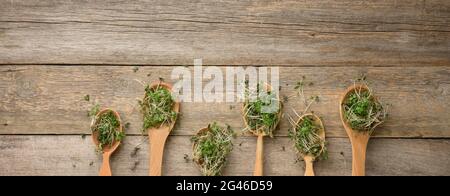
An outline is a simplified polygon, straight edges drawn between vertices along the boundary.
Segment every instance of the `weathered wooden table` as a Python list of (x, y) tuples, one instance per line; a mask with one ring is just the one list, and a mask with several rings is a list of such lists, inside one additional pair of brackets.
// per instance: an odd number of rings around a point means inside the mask
[[(202, 57), (204, 65), (231, 66), (280, 66), (281, 96), (289, 96), (294, 92), (293, 88), (303, 75), (315, 85), (307, 92), (321, 96), (320, 103), (313, 106), (315, 112), (323, 116), (329, 143), (329, 159), (315, 164), (316, 175), (351, 175), (351, 146), (340, 121), (338, 110), (339, 97), (351, 80), (364, 72), (372, 82), (372, 87), (384, 101), (391, 104), (389, 121), (377, 130), (369, 143), (367, 158), (367, 175), (450, 175), (450, 0), (408, 0), (386, 1), (332, 0), (316, 1), (254, 0), (249, 1), (195, 0), (182, 1), (166, 0), (130, 2), (118, 1), (104, 1), (0, 0), (0, 146), (0, 175), (97, 175), (101, 157), (96, 154), (89, 133), (90, 120), (85, 113), (95, 103), (118, 109), (125, 121), (131, 123), (123, 144), (111, 161), (113, 175), (148, 175), (148, 146), (145, 140), (136, 153), (134, 147), (144, 139), (140, 131), (142, 124), (136, 99), (143, 97), (143, 86), (136, 81), (152, 82), (161, 77), (170, 82), (171, 71), (176, 66), (187, 66), (192, 69), (193, 59)], [(218, 121), (229, 124), (236, 130), (242, 129), (240, 103), (182, 103), (181, 116), (175, 129), (167, 141), (162, 175), (200, 175), (199, 171), (191, 160), (191, 135), (209, 122)], [(303, 175), (303, 162), (297, 160), (291, 142), (287, 136), (288, 120), (284, 118), (273, 139), (267, 138), (265, 144), (265, 174), (270, 175)], [(252, 175), (256, 138), (248, 136), (237, 137), (224, 175)], [(284, 113), (291, 113), (291, 108), (302, 110), (299, 99), (290, 99), (285, 102)], [(90, 95), (90, 102), (84, 100), (84, 95)]]

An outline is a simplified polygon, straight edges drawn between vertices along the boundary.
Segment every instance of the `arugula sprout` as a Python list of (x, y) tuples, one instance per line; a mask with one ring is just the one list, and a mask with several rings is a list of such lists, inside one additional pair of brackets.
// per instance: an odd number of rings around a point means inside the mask
[(88, 94), (84, 96), (84, 100), (88, 102), (90, 101), (90, 95)]
[(246, 123), (246, 130), (251, 131), (261, 132), (273, 138), (273, 132), (276, 128), (281, 118), (281, 111), (282, 105), (277, 94), (273, 93), (272, 91), (268, 91), (263, 93), (261, 89), (260, 84), (257, 84), (256, 90), (250, 90), (247, 82), (246, 82), (244, 106), (243, 105), (244, 113), (244, 119)]
[(304, 156), (309, 155), (314, 157), (314, 158), (318, 157), (322, 159), (327, 159), (327, 151), (326, 144), (325, 140), (320, 137), (319, 131), (323, 130), (323, 127), (321, 127), (320, 123), (316, 122), (312, 116), (305, 116), (301, 121), (296, 124), (293, 128), (289, 129), (288, 136), (294, 141), (294, 145), (298, 152)]
[(368, 131), (372, 132), (376, 127), (384, 122), (387, 116), (387, 108), (378, 100), (374, 97), (371, 89), (366, 85), (367, 89), (356, 89), (347, 96), (342, 106), (344, 110), (344, 114), (346, 119), (348, 123), (354, 130), (359, 131)]
[(175, 103), (175, 101), (171, 94), (171, 92), (159, 85), (154, 88), (147, 86), (145, 89), (145, 96), (143, 100), (139, 103), (141, 107), (141, 111), (143, 115), (144, 120), (143, 127), (143, 131), (147, 130), (148, 128), (153, 127), (159, 126), (165, 124), (169, 124), (175, 120), (177, 116), (177, 112), (173, 111), (173, 107)]
[(216, 176), (221, 175), (222, 168), (225, 166), (227, 160), (227, 156), (231, 151), (233, 147), (232, 140), (234, 133), (232, 129), (228, 126), (224, 128), (220, 126), (215, 122), (208, 125), (207, 131), (200, 132), (196, 135), (191, 138), (194, 143), (193, 150), (193, 159), (199, 166), (203, 175), (208, 176)]
[(121, 141), (125, 136), (124, 132), (120, 130), (120, 123), (113, 111), (107, 111), (94, 118), (94, 123), (91, 127), (91, 131), (94, 133), (97, 133), (97, 139), (99, 143), (98, 146), (98, 151), (102, 151), (104, 147), (108, 145), (112, 146), (115, 141)]

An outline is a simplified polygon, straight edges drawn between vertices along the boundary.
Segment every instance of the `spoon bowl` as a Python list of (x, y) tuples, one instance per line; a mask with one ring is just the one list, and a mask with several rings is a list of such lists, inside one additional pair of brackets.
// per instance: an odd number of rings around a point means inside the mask
[[(102, 146), (102, 151), (103, 161), (99, 174), (101, 176), (111, 176), (112, 174), (110, 166), (110, 157), (114, 151), (118, 148), (121, 142), (116, 140), (110, 145), (108, 145)], [(92, 127), (96, 124), (99, 117), (105, 113), (110, 112), (112, 112), (117, 119), (119, 123), (119, 131), (123, 133), (123, 128), (121, 119), (119, 113), (114, 110), (107, 108), (105, 108), (97, 113), (95, 117), (92, 121), (91, 123), (91, 127)], [(94, 144), (98, 147), (100, 142), (98, 140), (98, 135), (99, 135), (98, 131), (96, 131), (92, 133), (92, 139)]]

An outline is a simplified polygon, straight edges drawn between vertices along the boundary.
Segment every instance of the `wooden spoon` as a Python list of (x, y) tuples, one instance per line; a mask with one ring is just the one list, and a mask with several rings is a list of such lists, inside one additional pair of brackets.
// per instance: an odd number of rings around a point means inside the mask
[[(161, 176), (162, 165), (163, 157), (163, 153), (166, 140), (169, 134), (174, 127), (176, 120), (176, 116), (171, 124), (164, 124), (158, 127), (154, 127), (148, 128), (149, 142), (150, 143), (149, 148), (150, 153), (149, 170), (149, 176)], [(162, 82), (158, 82), (152, 84), (149, 88), (156, 88), (160, 86), (172, 92), (172, 85)], [(175, 102), (173, 107), (173, 111), (175, 111), (178, 115), (180, 106), (179, 102)]]
[[(314, 114), (310, 113), (309, 113), (301, 116), (296, 123), (297, 126), (305, 117), (312, 117), (314, 122), (313, 123), (320, 126), (318, 133), (319, 137), (323, 140), (325, 140), (325, 131), (324, 126), (320, 118)], [(314, 156), (310, 154), (304, 155), (305, 154), (300, 154), (302, 155), (305, 162), (306, 167), (305, 168), (305, 176), (314, 176), (313, 163), (317, 157)]]
[[(99, 175), (102, 176), (111, 176), (112, 174), (110, 166), (110, 157), (115, 150), (117, 149), (121, 142), (119, 141), (114, 141), (112, 145), (106, 145), (102, 147), (102, 150), (103, 162), (100, 169)], [(121, 132), (123, 131), (122, 124), (120, 117), (120, 115), (115, 111), (111, 109), (107, 108), (106, 108), (97, 113), (95, 118), (93, 119), (91, 123), (91, 127), (95, 125), (96, 121), (99, 117), (101, 115), (107, 112), (111, 112), (115, 115), (119, 122), (119, 131)], [(98, 135), (98, 131), (94, 132), (93, 131), (92, 137), (93, 141), (97, 148), (99, 146)]]
[[(254, 176), (263, 176), (263, 164), (264, 160), (263, 153), (263, 146), (264, 136), (268, 136), (267, 135), (261, 128), (257, 130), (250, 130), (257, 138), (256, 155), (254, 171)], [(277, 127), (281, 117), (281, 108), (279, 110), (278, 117), (278, 121), (277, 121), (275, 126), (273, 127)], [(244, 122), (246, 127), (250, 127), (247, 120), (243, 114), (243, 116)], [(266, 84), (266, 90), (271, 92), (272, 88), (269, 84)], [(277, 100), (279, 100), (279, 107), (282, 107), (282, 104), (279, 97), (279, 94), (277, 94)], [(245, 114), (245, 106), (243, 106), (243, 111)]]
[(353, 130), (345, 118), (343, 105), (347, 99), (348, 95), (356, 90), (361, 91), (368, 91), (369, 89), (364, 85), (354, 85), (347, 88), (340, 101), (340, 112), (341, 120), (349, 138), (352, 146), (352, 176), (365, 176), (365, 166), (366, 152), (367, 146), (370, 136), (370, 131), (361, 131)]

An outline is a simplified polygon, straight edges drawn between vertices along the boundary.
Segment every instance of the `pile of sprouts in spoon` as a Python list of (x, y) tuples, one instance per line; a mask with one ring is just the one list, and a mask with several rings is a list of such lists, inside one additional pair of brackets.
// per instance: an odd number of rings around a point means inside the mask
[[(346, 97), (342, 105), (344, 111), (344, 115), (347, 122), (352, 128), (353, 130), (360, 131), (369, 131), (371, 134), (376, 127), (384, 122), (387, 116), (387, 106), (383, 105), (378, 99), (374, 97), (372, 89), (368, 86), (364, 79), (360, 79), (354, 82), (355, 90), (349, 93)], [(357, 84), (357, 82), (360, 83), (362, 84)]]
[(256, 89), (250, 89), (247, 80), (245, 83), (245, 96), (243, 108), (243, 116), (246, 123), (246, 131), (252, 131), (273, 137), (273, 132), (276, 128), (281, 118), (281, 113), (282, 105), (280, 100), (278, 94), (271, 91), (270, 87), (259, 84), (256, 85)]
[(233, 147), (232, 140), (233, 134), (233, 130), (228, 126), (225, 128), (220, 126), (215, 122), (208, 125), (207, 129), (202, 130), (196, 135), (191, 138), (194, 143), (193, 148), (193, 158), (200, 168), (203, 175), (208, 176), (216, 176), (221, 175), (222, 168), (225, 166), (227, 159), (228, 154), (230, 153)]
[(294, 124), (292, 128), (289, 131), (288, 136), (294, 141), (294, 145), (298, 152), (304, 156), (308, 155), (314, 157), (314, 158), (318, 157), (323, 159), (327, 159), (327, 152), (326, 143), (324, 139), (320, 137), (320, 131), (324, 131), (324, 129), (320, 123), (316, 119), (309, 115), (305, 115), (299, 122)]
[(125, 136), (124, 132), (121, 129), (121, 125), (119, 120), (112, 110), (108, 110), (98, 115), (97, 116), (98, 110), (97, 104), (91, 111), (93, 118), (93, 122), (91, 128), (92, 133), (97, 134), (98, 145), (96, 149), (100, 152), (104, 150), (102, 149), (107, 146), (111, 147), (115, 141), (121, 141)]
[(173, 106), (174, 108), (175, 101), (170, 91), (160, 85), (158, 85), (153, 88), (147, 85), (145, 89), (145, 96), (143, 100), (139, 102), (143, 116), (143, 131), (144, 131), (151, 127), (155, 127), (164, 125), (172, 123), (177, 117), (177, 112), (173, 111)]

